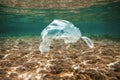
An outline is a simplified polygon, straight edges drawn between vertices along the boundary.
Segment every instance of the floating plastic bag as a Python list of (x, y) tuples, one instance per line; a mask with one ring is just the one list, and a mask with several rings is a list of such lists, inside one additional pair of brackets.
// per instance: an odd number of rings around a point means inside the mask
[(51, 43), (53, 40), (54, 39), (63, 39), (66, 44), (69, 43), (75, 43), (76, 42), (81, 38), (85, 41), (90, 48), (93, 48), (94, 46), (92, 42), (88, 37), (82, 36), (81, 37), (81, 33), (79, 29), (79, 28), (76, 27), (70, 22), (69, 21), (56, 19), (57, 20), (55, 20), (51, 23), (43, 30), (41, 34), (42, 38), (42, 41), (39, 47), (39, 49), (41, 52), (42, 55), (44, 52), (49, 52), (50, 51), (50, 47)]

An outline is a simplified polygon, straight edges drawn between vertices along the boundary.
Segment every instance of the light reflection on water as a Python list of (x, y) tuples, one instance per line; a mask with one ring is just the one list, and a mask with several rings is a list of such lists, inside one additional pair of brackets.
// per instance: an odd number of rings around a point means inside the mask
[(120, 2), (116, 2), (118, 3), (114, 3), (106, 5), (97, 6), (92, 6), (88, 8), (74, 9), (38, 9), (20, 8), (14, 8), (2, 6), (0, 8), (0, 36), (9, 36), (16, 35), (14, 36), (23, 35), (40, 35), (41, 31), (50, 23), (55, 19), (63, 19), (67, 20), (71, 22), (76, 26), (79, 27), (82, 33), (88, 35), (110, 35), (120, 37), (119, 31), (120, 33), (120, 26), (119, 28), (120, 22), (120, 15), (119, 17), (120, 11)]

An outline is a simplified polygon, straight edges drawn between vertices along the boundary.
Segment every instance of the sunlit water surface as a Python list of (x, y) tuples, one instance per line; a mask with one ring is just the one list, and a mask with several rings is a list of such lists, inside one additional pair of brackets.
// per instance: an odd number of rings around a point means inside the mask
[(117, 3), (113, 3), (105, 5), (95, 5), (87, 8), (75, 9), (47, 9), (23, 8), (17, 8), (2, 6), (1, 4), (0, 9), (0, 36), (25, 36), (29, 35), (31, 36), (36, 35), (40, 35), (41, 31), (55, 19), (63, 19), (67, 20), (71, 22), (80, 29), (83, 35), (88, 35), (92, 36), (95, 35), (99, 36), (112, 37), (119, 38), (120, 36), (119, 31), (120, 33), (120, 15), (119, 17), (120, 11), (120, 2), (115, 2)]

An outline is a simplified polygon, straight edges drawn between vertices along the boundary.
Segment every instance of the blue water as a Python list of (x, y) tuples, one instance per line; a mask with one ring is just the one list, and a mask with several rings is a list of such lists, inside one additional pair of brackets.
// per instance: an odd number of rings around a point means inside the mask
[(63, 19), (67, 20), (71, 22), (80, 29), (83, 35), (90, 35), (105, 36), (109, 36), (113, 37), (120, 38), (120, 2), (115, 2), (110, 4), (104, 5), (95, 5), (87, 8), (73, 9), (47, 9), (23, 8), (18, 8), (8, 7), (1, 5), (0, 6), (0, 36), (17, 36), (32, 35), (32, 36), (36, 35), (40, 35), (41, 31), (55, 19)]

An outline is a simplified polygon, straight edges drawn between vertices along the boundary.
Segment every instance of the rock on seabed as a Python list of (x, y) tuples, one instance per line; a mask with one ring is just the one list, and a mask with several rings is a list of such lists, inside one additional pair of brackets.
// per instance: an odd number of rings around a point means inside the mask
[(119, 41), (115, 41), (108, 39), (94, 39), (95, 46), (93, 49), (89, 49), (84, 42), (80, 41), (74, 44), (71, 44), (71, 46), (69, 46), (69, 49), (65, 47), (67, 46), (63, 41), (59, 40), (52, 44), (50, 48), (52, 48), (51, 51), (46, 54), (42, 55), (43, 54), (39, 54), (38, 45), (39, 47), (39, 38), (37, 37), (30, 37), (28, 38), (10, 38), (0, 39), (1, 46), (0, 47), (0, 80), (30, 80), (28, 79), (35, 80), (82, 80), (119, 80), (120, 78), (120, 43)]

